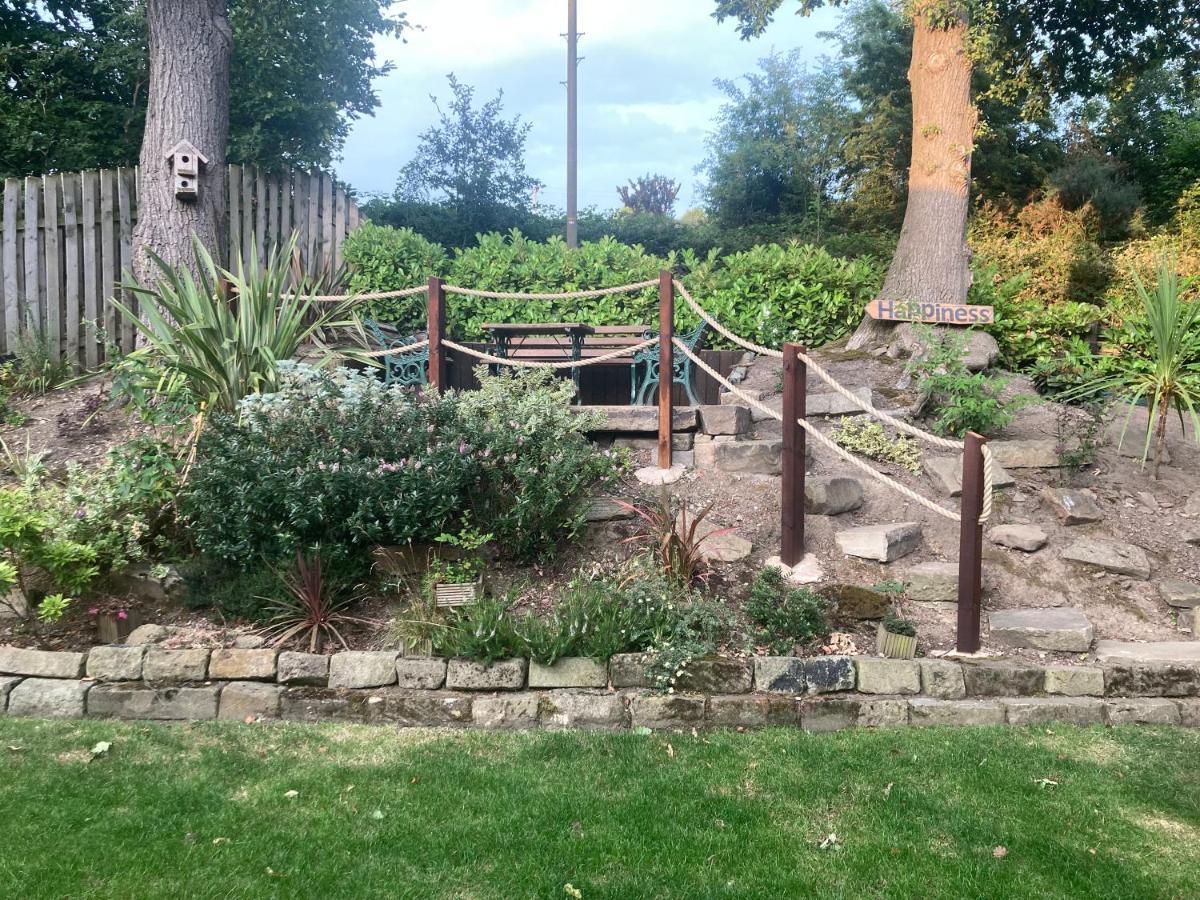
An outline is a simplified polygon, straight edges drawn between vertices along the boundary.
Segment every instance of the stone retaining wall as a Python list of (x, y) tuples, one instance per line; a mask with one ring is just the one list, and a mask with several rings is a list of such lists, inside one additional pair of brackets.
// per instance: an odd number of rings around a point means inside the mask
[(1079, 667), (984, 661), (890, 660), (871, 657), (758, 657), (751, 660), (713, 658), (694, 661), (669, 695), (649, 691), (645, 654), (619, 654), (607, 665), (591, 659), (564, 659), (549, 667), (514, 658), (487, 665), (465, 660), (399, 656), (395, 651), (347, 651), (329, 656), (259, 649), (171, 650), (154, 647), (104, 646), (83, 654), (0, 647), (0, 711), (9, 715), (70, 718), (93, 717), (164, 720), (259, 720), (332, 721), (417, 726), (616, 729), (793, 726), (816, 732), (855, 726), (1027, 724), (1178, 724), (1200, 727), (1200, 667), (1178, 665)]

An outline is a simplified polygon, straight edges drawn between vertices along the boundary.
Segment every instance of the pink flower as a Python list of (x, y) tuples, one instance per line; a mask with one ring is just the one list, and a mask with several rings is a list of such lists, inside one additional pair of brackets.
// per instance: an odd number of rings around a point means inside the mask
[(116, 615), (117, 619), (123, 621), (128, 618), (128, 614), (126, 610), (119, 610)]
[(460, 442), (458, 449), (459, 454), (462, 455), (466, 453), (468, 448), (466, 442)]
[(88, 609), (88, 615), (93, 618), (99, 614), (99, 608), (93, 607)]

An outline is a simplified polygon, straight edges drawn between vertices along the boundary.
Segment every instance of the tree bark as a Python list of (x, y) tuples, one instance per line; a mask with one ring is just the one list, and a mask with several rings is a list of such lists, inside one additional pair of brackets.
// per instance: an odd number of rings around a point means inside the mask
[[(194, 233), (219, 263), (223, 260), (226, 241), (227, 168), (226, 153), (229, 122), (229, 76), (233, 37), (227, 17), (227, 0), (148, 0), (146, 5), (149, 30), (149, 84), (147, 114), (140, 156), (137, 221), (134, 231), (134, 273), (139, 282), (150, 286), (158, 273), (145, 250), (151, 249), (171, 265), (196, 269), (191, 239)], [(190, 141), (207, 160), (198, 180), (198, 197), (188, 200), (175, 197), (173, 172), (166, 153), (181, 140)]]
[[(930, 19), (931, 2), (925, 0), (914, 15), (912, 58), (908, 75), (912, 92), (913, 124), (912, 153), (905, 215), (898, 244), (879, 295), (880, 299), (901, 299), (950, 304), (965, 304), (971, 280), (970, 256), (966, 241), (971, 158), (978, 113), (971, 101), (972, 64), (966, 49), (967, 15), (958, 9), (948, 23), (934, 24)], [(850, 350), (876, 345), (889, 341), (893, 325), (865, 317), (848, 344)]]

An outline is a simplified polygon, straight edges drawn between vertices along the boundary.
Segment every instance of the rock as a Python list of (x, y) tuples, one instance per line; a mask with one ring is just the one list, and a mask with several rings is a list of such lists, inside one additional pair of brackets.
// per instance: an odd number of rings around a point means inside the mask
[(153, 623), (149, 623), (140, 626), (132, 631), (125, 640), (125, 644), (129, 646), (139, 646), (159, 643), (170, 635), (170, 630), (165, 626)]
[(609, 674), (612, 685), (616, 688), (647, 688), (652, 686), (650, 678), (644, 673), (653, 658), (652, 654), (646, 653), (615, 654), (609, 661)]
[(1008, 725), (1021, 726), (1065, 723), (1080, 726), (1103, 723), (1104, 719), (1104, 703), (1097, 699), (1069, 697), (1051, 697), (1047, 698), (1026, 698), (1006, 699), (1001, 702), (1005, 709)]
[(1090, 648), (1094, 633), (1093, 627), (1081, 609), (1069, 607), (1051, 608), (1027, 608), (996, 610), (989, 613), (990, 641), (999, 646), (1069, 652), (1087, 652)]
[(447, 662), (444, 658), (430, 657), (417, 657), (399, 656), (395, 663), (398, 687), (406, 689), (433, 690), (441, 689), (445, 685), (447, 670)]
[(396, 661), (398, 656), (397, 651), (343, 651), (330, 656), (328, 682), (330, 688), (369, 688), (395, 684), (397, 679)]
[(253, 634), (240, 634), (235, 637), (232, 645), (233, 649), (246, 650), (260, 649), (266, 646), (266, 638), (261, 635)]
[(729, 728), (754, 728), (770, 726), (795, 726), (799, 720), (799, 709), (794, 699), (782, 697), (743, 696), (710, 696), (706, 712), (706, 721), (711, 726)]
[(1061, 666), (1050, 666), (1045, 669), (1045, 693), (1072, 696), (1102, 696), (1104, 692), (1104, 673), (1102, 669), (1091, 667)]
[(1191, 545), (1200, 546), (1200, 531), (1187, 531), (1182, 534), (1182, 540), (1186, 543)]
[(187, 590), (186, 584), (174, 566), (161, 567), (142, 562), (132, 564), (121, 572), (110, 575), (111, 589), (116, 596), (128, 595), (152, 604), (161, 604), (169, 601), (180, 602), (186, 594)]
[(222, 720), (237, 721), (252, 721), (278, 719), (283, 686), (250, 681), (246, 682), (236, 681), (224, 686), (219, 696), (218, 718)]
[(1052, 486), (1047, 486), (1041, 491), (1042, 503), (1054, 513), (1061, 524), (1069, 526), (1094, 523), (1103, 520), (1104, 516), (1096, 502), (1095, 496), (1090, 490), (1084, 489), (1077, 490), (1057, 488)]
[(754, 681), (756, 691), (790, 694), (812, 694), (854, 690), (856, 681), (855, 665), (852, 658), (847, 656), (833, 656), (808, 658), (763, 656), (754, 658)]
[(486, 728), (528, 728), (535, 727), (538, 721), (539, 703), (538, 695), (531, 693), (523, 693), (500, 696), (475, 698), (472, 707), (472, 720), (476, 725)]
[(934, 561), (928, 561), (914, 566), (903, 574), (900, 579), (905, 583), (905, 593), (908, 598), (918, 602), (941, 603), (957, 603), (958, 595), (958, 566), (953, 563)]
[(404, 727), (444, 727), (464, 725), (472, 721), (474, 704), (479, 698), (436, 691), (409, 691), (388, 687), (372, 693), (367, 702), (368, 721), (390, 723)]
[(553, 665), (543, 665), (531, 660), (529, 666), (528, 683), (530, 688), (565, 688), (569, 687), (602, 688), (608, 684), (608, 668), (600, 661), (585, 657), (568, 657), (557, 659)]
[(910, 723), (915, 726), (980, 726), (1005, 724), (1005, 711), (1003, 706), (995, 701), (969, 700), (950, 700), (918, 698), (909, 701)]
[(552, 691), (541, 695), (539, 707), (539, 720), (544, 727), (554, 729), (615, 729), (623, 726), (625, 718), (625, 705), (621, 696), (615, 694), (571, 691)]
[(850, 388), (851, 393), (858, 399), (852, 400), (834, 391), (827, 391), (808, 393), (806, 397), (805, 411), (806, 417), (834, 417), (859, 413), (867, 406), (873, 406), (871, 387), (866, 385)]
[(754, 441), (726, 442), (714, 444), (716, 468), (728, 473), (777, 475), (781, 473), (782, 458), (782, 440), (756, 440)]
[(13, 716), (24, 716), (42, 718), (82, 718), (85, 710), (85, 702), (91, 683), (59, 678), (42, 678), (34, 677), (24, 679), (10, 689), (8, 696), (7, 714)]
[[(924, 468), (934, 485), (949, 498), (960, 497), (962, 493), (962, 460), (961, 455), (957, 458), (939, 457), (925, 457)], [(993, 462), (993, 491), (1015, 485), (1016, 481), (1003, 467)]]
[(836, 533), (835, 538), (840, 549), (847, 555), (888, 563), (907, 555), (915, 550), (920, 543), (922, 536), (922, 528), (919, 523), (907, 522), (906, 523), (871, 525), (846, 530)]
[(143, 664), (146, 648), (142, 646), (129, 647), (125, 646), (110, 645), (93, 647), (89, 652), (86, 665), (87, 676), (98, 681), (116, 682), (125, 681), (137, 681), (142, 678)]
[(860, 701), (857, 725), (860, 727), (875, 728), (900, 727), (908, 724), (909, 717), (908, 702), (902, 699), (871, 699)]
[(630, 702), (631, 728), (669, 729), (689, 729), (700, 724), (703, 720), (705, 705), (705, 698), (697, 697), (650, 695), (635, 695)]
[(207, 675), (207, 667), (210, 653), (209, 649), (170, 650), (151, 645), (147, 651), (143, 664), (143, 679), (151, 682), (168, 681), (204, 681)]
[(634, 511), (619, 504), (615, 499), (603, 497), (592, 499), (585, 515), (588, 522), (603, 522), (628, 519), (635, 515)]
[(703, 433), (711, 435), (740, 435), (749, 432), (751, 428), (751, 419), (749, 407), (742, 405), (725, 404), (727, 405), (708, 405), (698, 407), (700, 428)]
[(949, 661), (924, 659), (919, 661), (922, 692), (928, 696), (943, 699), (960, 699), (966, 696), (965, 683), (961, 665)]
[(1039, 527), (1032, 525), (1012, 524), (998, 526), (989, 530), (986, 535), (990, 541), (998, 545), (1020, 550), (1029, 553), (1033, 553), (1045, 546), (1048, 541), (1046, 533)]
[(13, 676), (0, 676), (0, 713), (6, 709), (8, 697), (11, 691), (23, 679)]
[[(599, 412), (603, 414), (603, 420), (592, 432), (656, 432), (658, 428), (658, 411), (656, 406), (625, 406), (573, 406), (570, 411), (590, 415)], [(696, 430), (698, 419), (696, 408), (675, 406), (672, 410), (672, 432)]]
[[(639, 451), (657, 450), (658, 443), (657, 436), (642, 435), (644, 436), (617, 436), (612, 443), (613, 447), (629, 449)], [(694, 432), (673, 432), (671, 438), (671, 446), (674, 451), (689, 451), (694, 447), (695, 436)]]
[(693, 659), (686, 666), (674, 687), (680, 691), (711, 694), (736, 694), (749, 692), (752, 688), (752, 669), (749, 661), (735, 658), (713, 655)]
[(970, 696), (996, 696), (1007, 697), (1036, 695), (1042, 691), (1044, 684), (1044, 671), (1037, 667), (973, 661), (962, 664), (962, 669), (966, 693)]
[(273, 649), (238, 649), (217, 649), (212, 652), (209, 662), (208, 678), (216, 680), (227, 680), (248, 681), (259, 680), (274, 681), (276, 676), (277, 651)]
[(789, 582), (799, 586), (821, 582), (824, 574), (818, 558), (812, 553), (806, 553), (794, 567), (783, 564), (779, 556), (771, 556), (764, 562), (764, 566), (778, 569)]
[(1180, 725), (1189, 728), (1200, 728), (1200, 699), (1190, 698), (1188, 699), (1179, 699), (1174, 701), (1179, 709), (1180, 717)]
[(1134, 664), (1112, 666), (1105, 669), (1105, 696), (1168, 696), (1173, 697), (1192, 696), (1200, 694), (1200, 669), (1193, 664), (1159, 664), (1146, 665)]
[(656, 466), (649, 466), (637, 469), (635, 473), (636, 479), (641, 483), (653, 486), (659, 486), (673, 483), (682, 478), (686, 471), (686, 467), (676, 463), (669, 468), (663, 469)]
[(1054, 440), (1005, 440), (989, 442), (994, 464), (998, 463), (1007, 469), (1022, 468), (1055, 468), (1061, 465)]
[(1101, 569), (1115, 574), (1128, 576), (1148, 581), (1151, 573), (1150, 562), (1145, 552), (1140, 548), (1130, 544), (1084, 536), (1061, 552), (1062, 559)]
[(890, 611), (892, 604), (891, 598), (879, 592), (855, 585), (832, 585), (822, 591), (823, 595), (836, 604), (836, 617), (842, 621), (852, 620), (857, 621), (882, 619)]
[(284, 690), (280, 698), (280, 718), (286, 721), (323, 722), (342, 722), (359, 723), (367, 721), (372, 709), (382, 705), (382, 699), (374, 707), (368, 708), (366, 694), (352, 693), (317, 687), (289, 687)]
[(810, 732), (832, 732), (856, 726), (859, 720), (862, 703), (857, 699), (827, 698), (819, 700), (808, 700), (800, 703), (800, 725), (803, 730)]
[(857, 479), (849, 477), (815, 477), (805, 479), (804, 493), (805, 513), (814, 515), (834, 516), (860, 508), (864, 501), (864, 492), (861, 482)]
[(1183, 505), (1179, 512), (1185, 517), (1192, 518), (1200, 518), (1200, 491), (1195, 491)]
[(1123, 700), (1109, 700), (1104, 703), (1107, 725), (1114, 726), (1132, 724), (1151, 724), (1180, 725), (1180, 707), (1172, 700), (1152, 698), (1132, 698)]
[(471, 660), (457, 659), (450, 660), (448, 664), (446, 685), (449, 689), (472, 690), (517, 690), (525, 686), (527, 660), (519, 658), (498, 661), (485, 665)]
[(921, 689), (920, 665), (917, 661), (884, 659), (869, 657), (858, 657), (857, 662), (857, 688), (859, 692), (870, 694), (919, 694)]
[(74, 652), (60, 652), (0, 646), (0, 674), (20, 675), (42, 678), (78, 678), (84, 676), (86, 654)]
[(1200, 607), (1200, 585), (1180, 580), (1169, 580), (1159, 583), (1159, 594), (1167, 604), (1177, 608), (1193, 608)]
[(1200, 665), (1200, 641), (1185, 641), (1142, 643), (1102, 640), (1097, 642), (1095, 652), (1097, 661), (1102, 664), (1170, 665)]
[(328, 684), (329, 657), (324, 655), (287, 651), (282, 651), (277, 660), (277, 680), (283, 684), (301, 686), (324, 686)]
[(23, 620), (29, 617), (28, 603), (20, 589), (13, 589), (7, 595), (0, 597), (0, 622), (12, 620)]
[(696, 512), (689, 510), (685, 523), (684, 514), (680, 513), (675, 523), (680, 532), (694, 528), (700, 556), (707, 562), (733, 562), (746, 558), (752, 552), (752, 545), (750, 541), (736, 534), (732, 529), (717, 525), (707, 517), (696, 523)]

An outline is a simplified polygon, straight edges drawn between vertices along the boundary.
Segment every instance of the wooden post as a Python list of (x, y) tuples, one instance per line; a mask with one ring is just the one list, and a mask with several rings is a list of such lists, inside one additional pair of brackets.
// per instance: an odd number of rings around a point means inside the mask
[(674, 293), (672, 272), (663, 269), (660, 273), (659, 348), (660, 353), (659, 368), (658, 428), (658, 461), (660, 469), (669, 469), (672, 465), (672, 433), (673, 343)]
[(982, 540), (983, 528), (980, 520), (984, 497), (984, 469), (982, 449), (985, 439), (973, 431), (966, 435), (963, 459), (959, 564), (957, 633), (956, 648), (960, 653), (974, 653), (980, 649), (981, 590), (982, 580)]
[(445, 299), (444, 284), (441, 278), (430, 277), (428, 283), (428, 303), (427, 307), (429, 348), (428, 373), (429, 382), (435, 389), (442, 390), (445, 386), (444, 380), (445, 372), (445, 353), (442, 346), (442, 340), (445, 328)]
[(799, 564), (804, 552), (804, 542), (806, 435), (798, 420), (806, 418), (806, 391), (807, 367), (800, 357), (805, 348), (795, 343), (785, 343), (783, 350), (782, 451), (782, 479), (781, 562), (788, 567)]

